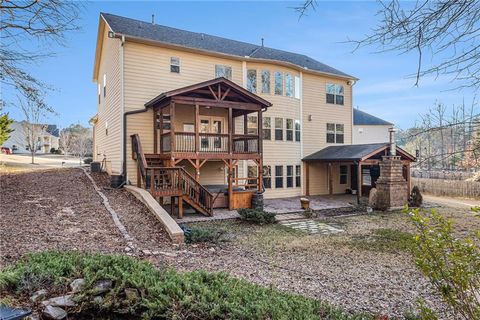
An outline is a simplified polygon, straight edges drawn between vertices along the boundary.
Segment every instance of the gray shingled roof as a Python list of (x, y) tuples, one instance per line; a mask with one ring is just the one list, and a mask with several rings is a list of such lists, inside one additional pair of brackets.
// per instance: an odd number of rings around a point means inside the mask
[(354, 109), (353, 122), (354, 125), (393, 125), (393, 124), (384, 120), (379, 118), (360, 110), (356, 109)]
[(253, 58), (273, 60), (291, 63), (300, 67), (324, 73), (332, 74), (350, 78), (355, 78), (347, 74), (304, 55), (266, 47), (206, 34), (193, 32), (150, 23), (110, 14), (106, 13), (101, 13), (113, 31), (118, 34), (180, 46), (196, 49), (242, 57), (248, 56)]
[(377, 143), (373, 144), (364, 144), (352, 145), (330, 146), (323, 149), (307, 156), (301, 159), (307, 161), (311, 160), (322, 161), (334, 160), (338, 161), (342, 160), (349, 161), (354, 161), (362, 159), (365, 156), (388, 145), (388, 143)]

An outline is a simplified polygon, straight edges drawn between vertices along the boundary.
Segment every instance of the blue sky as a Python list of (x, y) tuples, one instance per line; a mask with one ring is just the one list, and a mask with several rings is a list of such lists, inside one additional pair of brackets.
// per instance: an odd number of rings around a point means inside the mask
[[(50, 117), (49, 121), (63, 127), (75, 122), (87, 125), (88, 119), (96, 113), (96, 88), (92, 81), (92, 71), (99, 12), (107, 12), (150, 22), (151, 14), (155, 14), (156, 23), (193, 31), (201, 32), (259, 44), (263, 36), (266, 46), (305, 54), (354, 76), (360, 79), (354, 87), (354, 106), (392, 122), (404, 129), (413, 125), (419, 114), (427, 111), (438, 100), (449, 106), (461, 103), (464, 98), (467, 103), (473, 99), (472, 90), (449, 90), (457, 86), (444, 78), (428, 77), (422, 80), (419, 87), (414, 87), (415, 80), (407, 77), (416, 71), (416, 55), (399, 55), (395, 53), (373, 53), (375, 48), (365, 48), (352, 53), (353, 45), (344, 41), (348, 39), (358, 39), (368, 33), (378, 19), (375, 15), (378, 6), (377, 2), (319, 2), (317, 10), (298, 20), (298, 14), (291, 8), (301, 3), (296, 1), (286, 2), (240, 2), (162, 2), (156, 1), (138, 2), (116, 1), (87, 3), (82, 15), (82, 31), (68, 34), (67, 47), (43, 44), (44, 48), (57, 52), (56, 56), (29, 67), (34, 75), (56, 88), (49, 95), (47, 100), (56, 110), (58, 115)], [(21, 114), (13, 107), (7, 110), (14, 119), (21, 120)], [(2, 88), (2, 94), (11, 95), (10, 88)], [(443, 57), (427, 57), (427, 61)]]

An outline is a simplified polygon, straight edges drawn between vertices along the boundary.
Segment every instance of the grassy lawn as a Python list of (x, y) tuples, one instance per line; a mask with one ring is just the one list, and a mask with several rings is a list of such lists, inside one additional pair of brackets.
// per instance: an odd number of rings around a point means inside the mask
[[(415, 266), (410, 250), (413, 244), (413, 229), (408, 215), (400, 211), (393, 212), (377, 212), (367, 215), (319, 218), (320, 222), (331, 223), (345, 231), (334, 235), (310, 234), (277, 224), (260, 226), (234, 221), (200, 223), (193, 225), (205, 228), (222, 229), (227, 242), (222, 242), (219, 246), (223, 248), (220, 255), (202, 260), (202, 266), (218, 266), (231, 273), (265, 285), (271, 285), (282, 289), (325, 300), (348, 310), (356, 311), (367, 310), (375, 314), (403, 317), (415, 308), (418, 299), (426, 299), (434, 310), (443, 310), (445, 307), (429, 285), (428, 281)], [(459, 236), (473, 230), (480, 230), (480, 222), (466, 209), (436, 208), (439, 212), (453, 220)], [(244, 270), (252, 266), (257, 270), (252, 274)]]

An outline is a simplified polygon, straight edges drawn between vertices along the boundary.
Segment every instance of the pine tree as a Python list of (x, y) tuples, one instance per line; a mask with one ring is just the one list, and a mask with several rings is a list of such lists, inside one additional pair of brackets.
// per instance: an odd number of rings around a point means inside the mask
[(0, 146), (10, 137), (10, 133), (14, 131), (10, 127), (10, 125), (14, 122), (8, 116), (7, 112), (6, 114), (0, 115)]

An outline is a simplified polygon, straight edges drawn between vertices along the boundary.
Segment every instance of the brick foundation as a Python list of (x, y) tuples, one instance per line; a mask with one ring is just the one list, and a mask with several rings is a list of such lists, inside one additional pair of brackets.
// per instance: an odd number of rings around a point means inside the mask
[(403, 207), (408, 201), (408, 186), (406, 181), (403, 176), (403, 165), (399, 156), (384, 156), (379, 163), (380, 169), (380, 177), (376, 180), (377, 196), (377, 209), (386, 210)]

